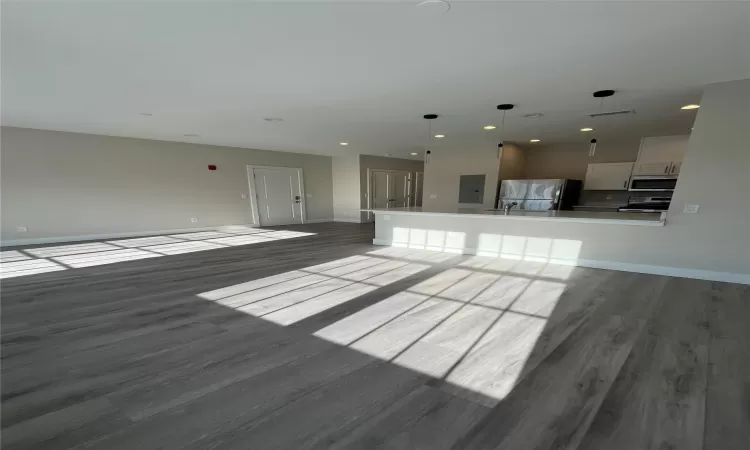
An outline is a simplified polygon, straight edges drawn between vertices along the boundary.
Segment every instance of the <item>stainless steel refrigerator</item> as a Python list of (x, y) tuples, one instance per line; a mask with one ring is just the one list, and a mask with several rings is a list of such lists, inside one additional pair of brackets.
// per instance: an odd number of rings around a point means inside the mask
[(577, 204), (582, 186), (582, 180), (556, 179), (538, 179), (534, 180), (504, 180), (499, 184), (496, 209), (503, 209), (505, 205), (514, 202), (518, 203), (512, 209), (534, 211), (571, 210), (573, 206)]

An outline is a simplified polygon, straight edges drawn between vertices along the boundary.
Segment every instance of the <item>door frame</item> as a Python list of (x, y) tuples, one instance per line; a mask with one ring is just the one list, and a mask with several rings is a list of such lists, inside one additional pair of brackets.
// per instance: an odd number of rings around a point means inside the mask
[(417, 189), (419, 185), (420, 179), (422, 182), (422, 192), (419, 193), (423, 196), (423, 190), (424, 190), (423, 186), (424, 182), (424, 172), (415, 172), (416, 174), (415, 178), (414, 187), (413, 203), (411, 206), (417, 207), (416, 203), (417, 201)]
[[(402, 174), (406, 175), (406, 205), (411, 207), (411, 202), (413, 197), (412, 192), (412, 172), (410, 171), (373, 168), (367, 168), (367, 205), (368, 209), (372, 209), (372, 196), (374, 179), (371, 172), (382, 172)], [(372, 216), (372, 212), (367, 214)]]
[(295, 167), (279, 166), (247, 165), (246, 170), (249, 188), (249, 194), (248, 198), (250, 203), (253, 221), (253, 226), (257, 227), (261, 226), (259, 217), (258, 206), (257, 191), (255, 183), (254, 169), (287, 169), (296, 170), (298, 175), (300, 197), (301, 201), (300, 204), (301, 222), (302, 224), (306, 223), (306, 196), (304, 190), (303, 169)]

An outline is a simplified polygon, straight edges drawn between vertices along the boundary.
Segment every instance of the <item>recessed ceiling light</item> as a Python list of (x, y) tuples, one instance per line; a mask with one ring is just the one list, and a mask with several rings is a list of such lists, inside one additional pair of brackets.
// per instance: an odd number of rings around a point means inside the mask
[(142, 116), (152, 116), (152, 113), (143, 112), (139, 114)]
[(491, 130), (496, 129), (496, 126), (492, 125), (489, 125), (482, 127), (486, 130)]
[(341, 142), (340, 145), (343, 146), (347, 146), (350, 145), (346, 142)]
[(697, 109), (701, 106), (700, 105), (694, 104), (691, 104), (681, 107), (682, 110), (688, 110)]
[(528, 114), (522, 116), (525, 118), (538, 118), (543, 116), (543, 114), (541, 113), (531, 113), (533, 114)]
[(438, 138), (444, 138), (445, 136), (446, 135), (438, 134), (433, 137)]
[(530, 142), (533, 143), (540, 142), (540, 139), (531, 139)]
[(582, 128), (580, 131), (584, 132), (593, 131), (593, 128), (588, 128), (588, 127), (586, 128)]
[(283, 122), (284, 119), (276, 117), (267, 117), (262, 120), (269, 122)]
[(416, 152), (411, 152), (410, 155), (415, 156), (416, 156), (420, 153)]

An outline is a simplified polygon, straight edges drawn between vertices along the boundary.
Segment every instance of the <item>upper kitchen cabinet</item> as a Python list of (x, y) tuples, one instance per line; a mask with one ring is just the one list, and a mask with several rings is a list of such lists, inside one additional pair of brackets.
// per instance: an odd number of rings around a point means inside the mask
[(630, 177), (633, 167), (633, 163), (628, 162), (622, 163), (609, 163), (589, 164), (587, 170), (584, 187), (585, 190), (627, 190)]
[(633, 175), (639, 176), (654, 175), (668, 175), (672, 167), (672, 161), (650, 162), (640, 162), (640, 161), (635, 164), (633, 171)]
[(676, 135), (673, 136), (646, 137), (642, 139), (636, 163), (632, 174), (638, 176), (649, 175), (677, 175), (688, 146), (689, 135)]

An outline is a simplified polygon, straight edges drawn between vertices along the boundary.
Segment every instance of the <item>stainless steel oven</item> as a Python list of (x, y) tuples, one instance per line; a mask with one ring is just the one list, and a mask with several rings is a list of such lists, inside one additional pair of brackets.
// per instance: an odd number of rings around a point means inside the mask
[(674, 191), (677, 180), (677, 176), (633, 176), (630, 181), (629, 191)]

